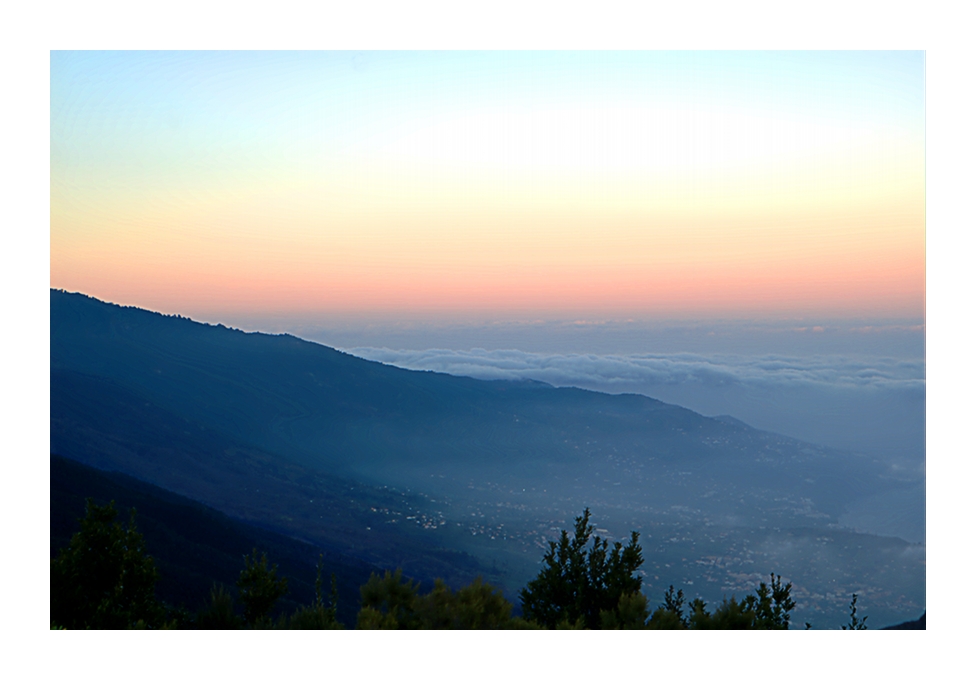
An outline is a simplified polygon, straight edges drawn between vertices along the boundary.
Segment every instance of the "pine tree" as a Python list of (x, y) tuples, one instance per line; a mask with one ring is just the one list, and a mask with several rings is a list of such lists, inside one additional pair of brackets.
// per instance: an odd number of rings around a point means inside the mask
[(210, 601), (206, 607), (198, 613), (196, 622), (199, 629), (210, 630), (221, 630), (238, 629), (242, 627), (242, 620), (235, 614), (233, 599), (231, 595), (222, 584), (213, 583), (210, 595)]
[[(619, 611), (622, 597), (640, 593), (642, 578), (635, 573), (643, 563), (642, 551), (638, 543), (639, 533), (632, 532), (630, 542), (625, 546), (615, 541), (611, 550), (607, 540), (592, 536), (594, 527), (590, 525), (590, 510), (586, 508), (582, 516), (576, 517), (573, 538), (564, 529), (558, 542), (550, 541), (548, 550), (543, 559), (543, 567), (538, 576), (519, 593), (525, 619), (553, 629), (561, 623), (580, 624), (587, 628), (600, 628), (604, 620), (602, 612)], [(630, 600), (627, 607), (633, 612), (635, 602)], [(592, 537), (592, 546), (585, 550)]]
[(679, 590), (675, 595), (673, 585), (665, 594), (665, 603), (652, 614), (648, 627), (659, 629), (669, 628), (674, 629), (686, 628), (693, 629), (785, 629), (789, 627), (790, 613), (796, 604), (791, 595), (792, 583), (782, 584), (781, 578), (771, 573), (769, 586), (764, 581), (757, 587), (756, 592), (738, 600), (734, 597), (725, 598), (712, 612), (708, 612), (705, 601), (698, 597), (690, 603), (690, 613), (686, 618), (683, 614), (683, 593)]
[(273, 565), (269, 568), (266, 554), (262, 553), (259, 560), (257, 549), (253, 548), (252, 557), (245, 556), (245, 566), (238, 579), (237, 586), (239, 593), (239, 598), (244, 608), (244, 622), (252, 628), (260, 623), (266, 623), (268, 615), (278, 599), (288, 591), (287, 578), (277, 578), (277, 565)]
[(852, 596), (852, 600), (849, 606), (850, 610), (850, 624), (841, 626), (841, 630), (867, 630), (866, 622), (867, 616), (862, 617), (858, 617), (856, 605), (857, 599), (857, 595), (855, 592)]
[(322, 577), (322, 557), (320, 553), (317, 569), (317, 574), (315, 582), (315, 600), (311, 606), (301, 606), (291, 616), (285, 618), (282, 625), (292, 629), (314, 629), (318, 630), (331, 629), (341, 629), (342, 625), (337, 622), (337, 583), (334, 572), (331, 577), (331, 586), (330, 603), (328, 608), (325, 603), (322, 590), (323, 586)]
[(141, 623), (141, 627), (158, 627), (162, 622), (165, 611), (155, 597), (155, 586), (158, 576), (152, 557), (146, 555), (144, 540), (135, 525), (135, 509), (131, 511), (128, 527), (123, 527), (118, 520), (114, 502), (100, 507), (89, 498), (86, 502), (86, 515), (81, 521), (81, 530), (72, 537), (69, 545), (51, 563), (51, 624), (72, 628), (100, 628), (115, 629), (133, 627)]

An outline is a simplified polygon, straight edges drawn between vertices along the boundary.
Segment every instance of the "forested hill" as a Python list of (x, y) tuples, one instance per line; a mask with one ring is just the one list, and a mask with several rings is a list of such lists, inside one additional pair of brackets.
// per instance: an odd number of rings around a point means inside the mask
[[(687, 430), (715, 429), (715, 422), (685, 409), (636, 395), (615, 397), (576, 389), (554, 389), (541, 383), (484, 381), (427, 372), (410, 371), (354, 357), (324, 346), (290, 336), (248, 333), (137, 309), (108, 304), (83, 295), (51, 291), (51, 368), (105, 377), (144, 394), (160, 406), (207, 423), (235, 437), (312, 464), (326, 460), (341, 465), (363, 454), (373, 459), (409, 455), (401, 446), (391, 447), (388, 432), (421, 437), (458, 438), (483, 425), (509, 427), (521, 409), (556, 408), (561, 419), (571, 414), (597, 414), (612, 408), (615, 417), (631, 418), (630, 428), (651, 427), (663, 431), (681, 427)], [(425, 447), (423, 458), (438, 457), (449, 452)], [(504, 445), (491, 448), (494, 457), (506, 454)], [(465, 455), (463, 447), (452, 447), (449, 456)], [(521, 428), (539, 424), (537, 412)]]
[(540, 383), (489, 381), (401, 369), (365, 360), (290, 336), (249, 333), (101, 302), (87, 296), (51, 290), (51, 369), (104, 377), (174, 414), (314, 469), (358, 476), (378, 483), (403, 482), (463, 490), (474, 479), (533, 486), (544, 480), (552, 488), (579, 484), (580, 473), (599, 467), (598, 492), (646, 491), (644, 472), (649, 459), (668, 468), (668, 474), (697, 474), (722, 483), (745, 481), (743, 475), (771, 492), (792, 490), (799, 483), (825, 512), (840, 512), (839, 496), (854, 483), (863, 491), (872, 478), (870, 462), (848, 456), (827, 471), (824, 450), (638, 395), (610, 395), (573, 388), (554, 388)]
[(133, 476), (242, 519), (425, 581), (442, 576), (455, 588), (482, 574), (510, 597), (537, 572), (540, 549), (583, 507), (592, 507), (606, 536), (637, 529), (648, 543), (649, 581), (688, 578), (702, 597), (716, 599), (759, 578), (745, 567), (761, 555), (767, 566), (803, 582), (813, 592), (832, 592), (820, 614), (825, 622), (843, 617), (842, 603), (869, 578), (883, 580), (877, 592), (864, 594), (864, 606), (892, 607), (877, 624), (900, 622), (924, 609), (924, 546), (908, 547), (905, 541), (847, 533), (839, 520), (855, 500), (890, 493), (899, 484), (879, 461), (802, 442), (637, 395), (613, 395), (534, 382), (490, 381), (394, 368), (290, 336), (251, 333), (103, 302), (81, 294), (51, 290), (51, 453)]

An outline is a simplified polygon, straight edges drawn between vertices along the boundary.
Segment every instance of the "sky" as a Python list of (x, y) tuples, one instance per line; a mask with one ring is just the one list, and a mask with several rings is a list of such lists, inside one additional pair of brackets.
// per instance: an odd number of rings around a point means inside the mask
[(635, 392), (820, 444), (884, 453), (900, 470), (924, 471), (925, 403), (925, 61), (923, 52), (184, 52), (56, 52), (51, 52), (51, 285), (106, 300), (253, 330), (288, 332), (369, 358), (409, 367), (491, 378), (529, 378), (611, 392)]
[(925, 263), (924, 54), (920, 52), (62, 52), (51, 52), (51, 285), (119, 303), (251, 327), (309, 324), (505, 323), (534, 321), (773, 320), (869, 319), (899, 325), (924, 322)]
[[(329, 20), (306, 20), (308, 9), (285, 1), (280, 12), (250, 13), (207, 2), (175, 0), (163, 8), (148, 4), (120, 14), (115, 4), (97, 1), (83, 5), (58, 5), (56, 13), (42, 3), (17, 6), (6, 43), (5, 80), (13, 105), (0, 112), (8, 128), (7, 209), (13, 223), (25, 225), (6, 234), (8, 260), (3, 270), (10, 317), (25, 318), (37, 332), (9, 336), (10, 350), (32, 359), (9, 366), (19, 398), (8, 404), (12, 421), (29, 426), (13, 428), (14, 446), (42, 454), (48, 427), (46, 381), (37, 379), (47, 363), (47, 284), (75, 289), (128, 304), (174, 306), (166, 312), (188, 314), (193, 289), (200, 300), (192, 316), (217, 323), (231, 314), (222, 296), (226, 289), (184, 287), (179, 295), (166, 296), (167, 285), (155, 284), (152, 299), (140, 293), (130, 272), (127, 287), (94, 289), (95, 279), (67, 281), (55, 253), (71, 254), (60, 242), (55, 179), (59, 176), (55, 122), (57, 48), (254, 47), (265, 49), (301, 47), (518, 48), (699, 47), (817, 49), (896, 47), (927, 50), (925, 68), (927, 261), (926, 348), (929, 459), (927, 465), (928, 556), (930, 601), (937, 603), (952, 597), (947, 589), (965, 575), (958, 568), (966, 562), (965, 543), (955, 540), (964, 522), (971, 456), (959, 455), (969, 438), (970, 395), (973, 376), (968, 315), (963, 313), (972, 285), (971, 191), (976, 140), (970, 118), (972, 92), (959, 86), (972, 70), (972, 41), (955, 3), (930, 3), (924, 12), (891, 12), (875, 3), (825, 1), (814, 8), (801, 4), (770, 9), (768, 3), (694, 3), (646, 8), (612, 3), (604, 12), (570, 12), (545, 3), (495, 3), (472, 14), (469, 7), (370, 3), (329, 7)], [(47, 491), (44, 455), (11, 458), (9, 499), (43, 510)], [(342, 327), (347, 347), (359, 346), (364, 332), (377, 347), (407, 328), (410, 347), (437, 346), (424, 343), (419, 322), (409, 318), (388, 326), (382, 319), (367, 322), (350, 312)], [(940, 638), (929, 638), (906, 657), (904, 645), (877, 639), (871, 645), (888, 644), (871, 656), (850, 652), (845, 659), (854, 666), (885, 663), (893, 669), (924, 668)], [(526, 644), (520, 661), (550, 666), (564, 658), (585, 666), (568, 644), (556, 654), (537, 654), (537, 643)], [(29, 522), (10, 527), (19, 544), (32, 546), (37, 555), (47, 550), (43, 526)], [(772, 651), (786, 662), (800, 654), (813, 661), (808, 677), (824, 674), (815, 659), (836, 659), (836, 654), (821, 654), (822, 640), (812, 649)], [(243, 303), (235, 325), (259, 330), (261, 324), (302, 324), (302, 320), (267, 310), (248, 327)], [(92, 229), (88, 257), (104, 248), (105, 280), (122, 265), (107, 262), (112, 243)], [(268, 655), (265, 667), (279, 669), (282, 657), (306, 663), (297, 647), (291, 655)], [(129, 248), (147, 269), (156, 250)], [(961, 609), (942, 609), (941, 620), (963, 623)], [(333, 313), (321, 315), (323, 333), (334, 334)], [(468, 339), (470, 329), (455, 323), (449, 337)], [(250, 669), (263, 659), (232, 653), (226, 659), (246, 659)], [(547, 351), (535, 334), (527, 351)], [(400, 645), (398, 658), (417, 652), (417, 646)], [(459, 655), (476, 651), (481, 639), (474, 639)], [(42, 480), (35, 487), (21, 483), (24, 478)], [(571, 347), (552, 351), (581, 352), (574, 340)], [(501, 324), (506, 328), (526, 325), (518, 321)], [(121, 665), (131, 660), (125, 653), (116, 659)], [(594, 671), (604, 656), (592, 656)], [(75, 645), (75, 657), (89, 649)], [(124, 176), (136, 178), (131, 164)], [(601, 640), (604, 651), (614, 642)]]

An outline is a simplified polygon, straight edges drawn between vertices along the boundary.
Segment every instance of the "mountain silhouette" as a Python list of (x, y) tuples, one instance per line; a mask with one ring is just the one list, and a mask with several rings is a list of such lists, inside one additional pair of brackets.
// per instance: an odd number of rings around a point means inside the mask
[[(509, 598), (535, 573), (542, 550), (557, 528), (588, 505), (603, 514), (607, 535), (621, 537), (637, 523), (646, 537), (670, 541), (649, 563), (665, 579), (696, 552), (680, 552), (703, 542), (711, 553), (739, 555), (721, 566), (725, 575), (704, 580), (717, 598), (743, 576), (730, 565), (766, 550), (771, 569), (779, 560), (823, 581), (808, 586), (848, 588), (844, 581), (879, 572), (877, 559), (895, 560), (905, 541), (844, 533), (837, 520), (854, 500), (896, 488), (882, 463), (866, 456), (832, 450), (756, 429), (729, 417), (712, 418), (641, 395), (614, 395), (529, 381), (488, 381), (383, 365), (288, 335), (252, 333), (100, 301), (82, 294), (51, 290), (51, 452), (100, 469), (124, 473), (247, 522), (386, 569), (403, 568), (405, 574), (427, 581), (440, 576), (456, 588), (479, 574), (500, 584)], [(881, 571), (895, 588), (924, 589), (924, 551)], [(855, 568), (818, 565), (817, 551), (833, 560), (852, 560)], [(925, 607), (909, 597), (899, 607)], [(888, 620), (905, 620), (900, 608)]]

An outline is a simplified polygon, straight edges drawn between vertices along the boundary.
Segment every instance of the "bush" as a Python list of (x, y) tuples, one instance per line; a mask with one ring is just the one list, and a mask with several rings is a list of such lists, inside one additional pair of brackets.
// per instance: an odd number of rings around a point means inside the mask
[(401, 569), (391, 574), (388, 570), (381, 578), (374, 573), (362, 588), (362, 608), (359, 613), (357, 627), (361, 629), (480, 629), (538, 628), (521, 619), (511, 617), (512, 606), (498, 589), (477, 578), (469, 585), (453, 592), (440, 578), (436, 581), (432, 590), (424, 595), (418, 595), (419, 585), (408, 579), (404, 582)]

